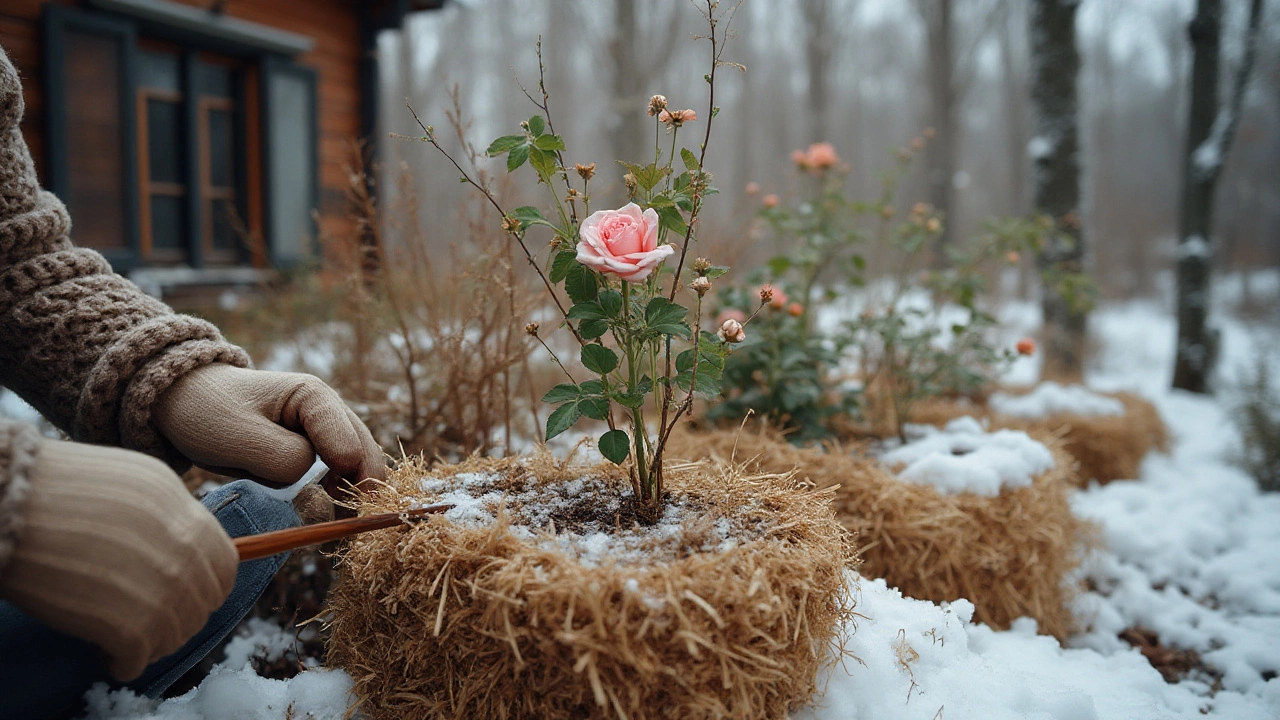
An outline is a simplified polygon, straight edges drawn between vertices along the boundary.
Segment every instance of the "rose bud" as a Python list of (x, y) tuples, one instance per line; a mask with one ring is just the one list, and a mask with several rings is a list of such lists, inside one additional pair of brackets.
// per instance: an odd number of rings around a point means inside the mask
[(780, 203), (778, 195), (771, 193), (763, 197), (761, 201), (763, 206), (767, 208), (776, 208)]
[(1035, 352), (1036, 346), (1035, 342), (1029, 338), (1023, 338), (1016, 343), (1016, 349), (1019, 354), (1026, 356), (1030, 356)]
[(536, 337), (538, 336), (539, 328), (540, 328), (539, 323), (535, 322), (530, 322), (525, 326), (525, 330), (528, 335)]
[(775, 289), (770, 285), (766, 284), (757, 291), (763, 305), (769, 303), (774, 299)]
[(717, 334), (721, 341), (729, 343), (742, 343), (745, 339), (745, 332), (740, 322), (733, 319), (728, 319), (722, 325)]
[(1011, 264), (1015, 264), (1019, 261), (1020, 257), (1019, 253), (1015, 251), (1010, 251), (1006, 256), (1007, 261)]
[(787, 306), (787, 312), (793, 317), (800, 317), (804, 312), (803, 306), (798, 303), (794, 302)]
[(575, 164), (575, 170), (584, 181), (589, 181), (594, 175), (596, 166), (594, 162), (587, 164)]
[(711, 288), (711, 283), (710, 279), (704, 276), (699, 276), (692, 281), (689, 287), (700, 297), (704, 296)]
[(747, 195), (752, 196), (759, 194), (761, 187), (758, 182), (753, 181), (747, 183), (745, 187), (745, 191)]
[(665, 110), (667, 103), (667, 98), (660, 94), (655, 94), (650, 99), (648, 105), (648, 115), (653, 116), (658, 114)]

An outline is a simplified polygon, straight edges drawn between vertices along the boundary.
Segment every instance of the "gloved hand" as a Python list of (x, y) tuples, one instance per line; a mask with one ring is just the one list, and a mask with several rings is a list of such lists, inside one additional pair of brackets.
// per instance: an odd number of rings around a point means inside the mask
[(234, 586), (238, 562), (236, 548), (212, 514), (190, 495), (180, 480), (167, 466), (151, 457), (126, 450), (50, 440), (43, 441), (33, 473), (24, 524), (11, 559), (0, 578), (0, 595), (50, 627), (94, 643), (105, 651), (109, 672), (122, 682), (137, 677), (151, 663), (175, 651), (204, 626), (212, 612), (222, 605)]
[(359, 418), (347, 407), (334, 390), (312, 375), (251, 370), (215, 363), (185, 374), (158, 399), (153, 417), (157, 428), (177, 449), (197, 465), (220, 474), (246, 476), (267, 484), (286, 485), (298, 480), (312, 465), (316, 454), (336, 473), (355, 485), (368, 478), (385, 479), (386, 468), (383, 453)]

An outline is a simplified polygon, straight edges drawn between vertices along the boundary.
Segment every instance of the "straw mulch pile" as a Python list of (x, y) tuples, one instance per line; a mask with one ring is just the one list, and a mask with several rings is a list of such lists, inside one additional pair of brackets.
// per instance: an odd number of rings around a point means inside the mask
[(1125, 406), (1125, 414), (1116, 416), (1083, 416), (1064, 414), (1036, 419), (1018, 418), (1001, 415), (966, 400), (938, 400), (922, 403), (912, 411), (912, 422), (940, 426), (957, 417), (968, 415), (987, 420), (992, 429), (1006, 428), (1023, 430), (1033, 435), (1050, 434), (1061, 436), (1063, 448), (1079, 463), (1076, 478), (1082, 486), (1093, 479), (1103, 484), (1119, 479), (1137, 479), (1143, 458), (1152, 450), (1167, 451), (1169, 440), (1167, 428), (1151, 403), (1131, 393), (1101, 393), (1117, 399)]
[(1005, 491), (994, 498), (970, 494), (944, 495), (931, 487), (898, 481), (874, 460), (841, 447), (795, 448), (774, 431), (754, 427), (741, 431), (679, 431), (673, 438), (672, 457), (733, 459), (753, 470), (775, 472), (793, 468), (820, 487), (837, 486), (836, 507), (841, 521), (856, 534), (863, 576), (883, 578), (909, 597), (939, 602), (965, 598), (975, 603), (975, 620), (1006, 630), (1014, 619), (1027, 615), (1037, 620), (1040, 632), (1065, 639), (1074, 625), (1068, 606), (1075, 589), (1065, 580), (1093, 541), (1092, 527), (1072, 514), (1069, 505), (1073, 462), (1053, 437), (1036, 436), (1054, 452), (1056, 468), (1035, 479), (1031, 486)]
[[(519, 510), (505, 499), (494, 524), (472, 527), (437, 515), (415, 526), (354, 537), (341, 556), (340, 582), (329, 595), (332, 614), (329, 661), (353, 676), (362, 711), (376, 718), (777, 718), (810, 700), (820, 668), (829, 661), (853, 610), (846, 582), (853, 560), (850, 534), (835, 520), (829, 493), (784, 473), (751, 476), (724, 464), (705, 462), (668, 468), (669, 495), (688, 498), (700, 509), (683, 534), (652, 553), (662, 562), (634, 559), (585, 565), (557, 544), (573, 517), (555, 522), (562, 535), (513, 533), (512, 518)], [(420, 478), (450, 478), (461, 473), (496, 473), (514, 489), (568, 482), (591, 474), (629, 492), (629, 483), (616, 466), (568, 467), (545, 455), (503, 460), (476, 459), (431, 469), (412, 461), (393, 472), (388, 486), (360, 507), (362, 514), (396, 510), (422, 498)], [(734, 548), (696, 549), (710, 527), (724, 527), (728, 518), (745, 529)]]

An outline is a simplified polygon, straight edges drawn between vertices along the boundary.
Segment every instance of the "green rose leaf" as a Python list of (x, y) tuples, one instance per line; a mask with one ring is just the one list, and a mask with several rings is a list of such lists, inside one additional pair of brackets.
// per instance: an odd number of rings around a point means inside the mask
[(573, 251), (561, 251), (554, 256), (550, 271), (549, 278), (552, 283), (558, 283), (564, 280), (567, 276), (572, 268), (579, 265), (576, 261), (576, 253)]
[(618, 366), (619, 358), (613, 350), (597, 344), (589, 344), (582, 347), (581, 361), (587, 369), (597, 374), (603, 375), (613, 371)]
[(567, 319), (580, 319), (595, 320), (607, 318), (605, 311), (598, 302), (590, 301), (576, 304), (571, 307), (567, 314)]
[(664, 206), (656, 208), (661, 225), (678, 235), (682, 235), (686, 233), (688, 227), (679, 210), (673, 206)]
[(539, 115), (535, 115), (530, 118), (528, 122), (528, 127), (530, 132), (535, 138), (542, 135), (545, 130), (545, 121), (543, 117)]
[(529, 157), (530, 153), (530, 146), (526, 144), (521, 144), (511, 149), (507, 156), (507, 168), (509, 173), (514, 171), (524, 164)]
[(682, 352), (677, 356), (676, 363), (676, 369), (677, 373), (683, 373), (689, 370), (693, 367), (695, 355), (695, 351), (691, 348)]
[(572, 427), (580, 418), (582, 414), (578, 408), (578, 403), (568, 403), (555, 410), (548, 418), (546, 425), (546, 432), (545, 439), (548, 441)]
[(730, 266), (712, 266), (705, 271), (705, 276), (710, 279), (714, 279), (724, 275), (730, 271)]
[(562, 151), (566, 149), (565, 144), (561, 136), (555, 135), (546, 135), (544, 134), (536, 138), (534, 142), (535, 146), (544, 151), (549, 152)]
[(543, 150), (536, 146), (529, 147), (529, 161), (541, 178), (548, 181), (553, 177), (557, 169), (556, 159), (554, 154)]
[(609, 402), (607, 398), (601, 397), (586, 397), (579, 401), (577, 405), (579, 411), (582, 415), (592, 419), (602, 421), (607, 419), (609, 410)]
[(616, 464), (621, 464), (630, 454), (630, 438), (624, 430), (616, 429), (605, 433), (599, 438), (598, 445), (602, 455)]
[(578, 329), (579, 335), (586, 340), (594, 340), (604, 335), (608, 331), (609, 327), (607, 320), (584, 320), (579, 324)]
[(701, 166), (696, 157), (688, 148), (682, 148), (680, 154), (685, 167), (691, 172), (700, 170)]
[(535, 224), (551, 226), (538, 208), (531, 206), (522, 206), (511, 211), (508, 216), (519, 220), (522, 231)]
[(517, 147), (526, 143), (526, 136), (522, 135), (510, 135), (496, 138), (486, 150), (486, 154), (492, 157), (506, 153)]
[(583, 392), (577, 385), (566, 383), (562, 383), (554, 387), (543, 396), (542, 402), (553, 404), (559, 404), (571, 401), (576, 401)]
[(599, 304), (607, 316), (611, 318), (616, 318), (620, 315), (623, 305), (623, 299), (621, 293), (615, 290), (609, 289), (600, 292), (598, 296)]
[(599, 286), (596, 273), (579, 263), (574, 262), (567, 272), (565, 279), (565, 288), (571, 300), (576, 303), (596, 300)]

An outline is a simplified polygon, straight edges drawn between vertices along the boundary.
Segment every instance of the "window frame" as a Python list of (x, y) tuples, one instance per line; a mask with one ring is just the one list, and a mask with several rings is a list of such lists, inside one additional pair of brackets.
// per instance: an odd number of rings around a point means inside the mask
[[(43, 6), (45, 115), (48, 185), (59, 197), (68, 197), (71, 162), (67, 152), (68, 108), (63, 58), (67, 31), (107, 35), (121, 46), (120, 76), (121, 148), (124, 176), (124, 250), (100, 250), (118, 272), (165, 265), (162, 258), (148, 257), (151, 248), (143, 248), (143, 209), (150, 201), (142, 193), (145, 119), (139, 72), (139, 50), (152, 40), (180, 46), (186, 199), (185, 234), (186, 265), (194, 269), (227, 266), (230, 251), (235, 253), (230, 267), (288, 267), (315, 258), (281, 253), (281, 246), (291, 244), (273, 236), (273, 220), (277, 211), (271, 195), (272, 180), (282, 171), (272, 162), (268, 145), (274, 112), (268, 90), (273, 73), (285, 73), (309, 84), (310, 176), (305, 181), (311, 212), (305, 221), (314, 240), (318, 229), (314, 214), (319, 208), (320, 156), (318, 75), (313, 68), (297, 64), (286, 55), (178, 28), (102, 11), (55, 5)], [(231, 251), (214, 249), (210, 213), (206, 213), (205, 150), (201, 145), (208, 107), (197, 91), (197, 64), (203, 54), (213, 54), (240, 61), (231, 98), (237, 161), (235, 166), (236, 210), (258, 241)]]

